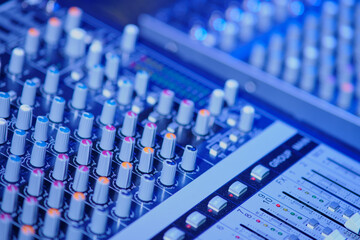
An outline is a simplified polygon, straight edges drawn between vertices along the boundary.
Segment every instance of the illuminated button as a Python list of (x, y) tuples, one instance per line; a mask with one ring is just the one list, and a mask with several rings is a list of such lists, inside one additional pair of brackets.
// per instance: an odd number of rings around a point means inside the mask
[(202, 214), (196, 211), (192, 213), (186, 218), (186, 223), (190, 225), (191, 227), (195, 228), (195, 229), (199, 227), (206, 222), (206, 217)]
[(335, 229), (337, 230), (335, 230), (328, 236), (323, 240), (346, 240), (347, 238), (342, 235), (339, 231), (340, 230)]
[(175, 153), (176, 135), (172, 133), (167, 133), (164, 137), (161, 149), (160, 154), (163, 158), (173, 158)]
[(357, 234), (359, 234), (360, 230), (360, 215), (359, 213), (355, 213), (345, 222), (344, 226), (351, 231)]
[(66, 18), (65, 21), (64, 28), (66, 32), (70, 32), (72, 29), (80, 27), (82, 15), (82, 11), (80, 8), (76, 7), (70, 7), (67, 12)]
[(118, 174), (116, 182), (116, 185), (121, 188), (129, 188), (131, 184), (132, 173), (133, 167), (131, 163), (127, 162), (122, 162), (119, 168)]
[(71, 220), (78, 221), (82, 219), (84, 215), (84, 208), (85, 200), (85, 196), (83, 193), (79, 192), (75, 192), (72, 196), (69, 209), (68, 212), (68, 216)]
[(325, 227), (322, 231), (321, 235), (325, 237), (329, 236), (333, 231), (331, 228), (327, 227)]
[(339, 210), (340, 205), (336, 202), (331, 202), (328, 207), (329, 210), (333, 212), (335, 212), (338, 208)]
[(164, 237), (163, 235), (163, 240), (183, 240), (185, 237), (185, 233), (177, 228), (175, 227), (173, 227), (171, 228), (165, 232)]
[(350, 218), (354, 213), (352, 210), (348, 209), (344, 211), (346, 212), (343, 213), (343, 218), (348, 219), (346, 220), (350, 219)]
[(51, 238), (55, 238), (58, 234), (60, 221), (60, 211), (54, 208), (51, 208), (47, 210), (45, 217), (44, 224), (42, 230), (43, 234), (47, 237)]
[(253, 168), (251, 172), (251, 176), (255, 178), (260, 181), (264, 179), (266, 177), (267, 177), (270, 171), (270, 170), (262, 165), (257, 165), (257, 166)]
[(316, 228), (319, 224), (319, 222), (315, 219), (310, 219), (308, 223), (307, 222), (307, 227), (311, 229), (312, 229)]
[(219, 212), (227, 206), (227, 201), (222, 198), (218, 196), (216, 196), (212, 198), (209, 202), (207, 206), (208, 206), (208, 208), (216, 212), (217, 213)]
[(34, 28), (30, 28), (27, 33), (24, 48), (25, 52), (29, 55), (33, 55), (37, 53), (39, 46), (39, 39), (40, 33), (38, 29)]
[(239, 197), (244, 194), (247, 190), (247, 186), (244, 184), (238, 181), (235, 182), (229, 186), (228, 190), (229, 194), (231, 194), (236, 197)]
[(194, 131), (196, 134), (201, 135), (207, 135), (209, 131), (209, 130), (210, 112), (206, 109), (201, 109), (198, 113), (195, 124)]
[(52, 45), (56, 45), (58, 42), (61, 35), (61, 27), (62, 23), (61, 20), (55, 17), (53, 17), (48, 20), (45, 33), (44, 39), (47, 44)]
[(32, 240), (35, 234), (35, 231), (33, 227), (29, 225), (23, 225), (21, 228), (20, 232), (19, 230), (18, 240)]

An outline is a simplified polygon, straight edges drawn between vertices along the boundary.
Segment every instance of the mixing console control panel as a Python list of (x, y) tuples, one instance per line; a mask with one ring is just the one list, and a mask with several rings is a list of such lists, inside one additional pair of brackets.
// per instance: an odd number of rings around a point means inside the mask
[(92, 239), (158, 239), (171, 240), (194, 239), (322, 239), (332, 240), (360, 239), (360, 190), (357, 183), (360, 179), (360, 164), (344, 154), (322, 143), (312, 135), (300, 131), (242, 97), (239, 82), (234, 79), (220, 80), (214, 76), (201, 73), (175, 57), (148, 44), (139, 37), (139, 28), (131, 23), (119, 31), (108, 26), (84, 12), (78, 7), (62, 8), (51, 0), (38, 3), (10, 1), (0, 6), (0, 239), (64, 239), (69, 240)]

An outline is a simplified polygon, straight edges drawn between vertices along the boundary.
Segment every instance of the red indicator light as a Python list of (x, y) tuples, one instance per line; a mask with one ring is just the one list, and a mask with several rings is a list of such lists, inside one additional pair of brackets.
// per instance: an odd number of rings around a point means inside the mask
[(251, 180), (254, 181), (256, 180), (255, 177), (251, 177)]
[(186, 228), (190, 229), (192, 227), (190, 226), (192, 225), (188, 224), (187, 223)]
[(255, 221), (258, 223), (260, 223), (260, 220), (258, 219)]
[(301, 191), (303, 189), (300, 187), (297, 189)]
[(280, 207), (280, 204), (276, 204), (276, 207)]
[(240, 239), (240, 236), (235, 236), (236, 239)]
[(233, 194), (229, 194), (230, 197), (233, 197)]
[(212, 209), (208, 209), (208, 213), (209, 211), (210, 213), (214, 211)]

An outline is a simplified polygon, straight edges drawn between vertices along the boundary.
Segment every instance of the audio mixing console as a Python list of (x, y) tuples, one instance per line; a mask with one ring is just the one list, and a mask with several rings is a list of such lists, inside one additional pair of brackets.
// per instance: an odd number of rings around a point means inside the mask
[(156, 239), (171, 240), (194, 239), (288, 239), (325, 239), (329, 240), (360, 239), (360, 172), (359, 153), (329, 139), (330, 147), (321, 141), (326, 135), (313, 134), (305, 127), (305, 131), (297, 129), (298, 121), (274, 115), (270, 110), (247, 100), (240, 81), (220, 78), (197, 70), (170, 54), (156, 48), (137, 35), (143, 30), (132, 24), (127, 25), (120, 31), (109, 26), (82, 11), (79, 7), (64, 8), (53, 1), (9, 1), (0, 7), (0, 239), (64, 239), (69, 240), (92, 239)]

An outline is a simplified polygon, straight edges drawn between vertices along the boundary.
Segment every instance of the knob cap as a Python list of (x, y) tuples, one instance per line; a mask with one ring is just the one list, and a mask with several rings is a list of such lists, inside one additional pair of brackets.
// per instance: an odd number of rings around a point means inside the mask
[(71, 220), (78, 221), (82, 219), (84, 215), (85, 196), (82, 192), (75, 192), (72, 196), (70, 203), (70, 206), (68, 212), (68, 216)]
[(35, 230), (32, 226), (28, 225), (24, 225), (22, 226), (21, 226), (18, 236), (18, 240), (33, 240), (35, 234)]
[(33, 112), (32, 108), (28, 105), (21, 105), (19, 109), (16, 122), (16, 126), (18, 129), (25, 130), (25, 131), (30, 129), (32, 122), (32, 116)]
[(81, 83), (77, 83), (75, 87), (71, 102), (73, 108), (81, 110), (85, 109), (86, 105), (86, 101), (87, 97), (88, 89), (86, 85)]
[(90, 69), (89, 67), (88, 80), (88, 84), (89, 88), (94, 89), (96, 90), (101, 88), (104, 76), (104, 70), (102, 65), (98, 64), (95, 65), (93, 65)]
[(50, 111), (49, 118), (52, 122), (59, 123), (63, 121), (63, 118), (65, 106), (65, 99), (61, 97), (57, 96), (53, 98), (53, 100)]
[(92, 147), (92, 141), (89, 139), (83, 139), (80, 143), (79, 145), (78, 152), (76, 160), (77, 163), (81, 165), (88, 165), (90, 164)]
[(107, 203), (108, 199), (109, 186), (110, 182), (108, 178), (106, 177), (99, 177), (96, 182), (96, 183), (93, 195), (93, 201), (97, 204), (103, 204)]
[(16, 129), (14, 132), (11, 144), (11, 147), (10, 152), (13, 154), (21, 156), (22, 155), (25, 153), (26, 132), (24, 130)]
[(56, 67), (52, 66), (50, 66), (47, 70), (46, 76), (45, 77), (44, 88), (44, 92), (48, 94), (56, 94), (58, 89), (60, 75), (59, 71)]
[(21, 220), (24, 224), (31, 225), (35, 224), (37, 219), (38, 209), (38, 201), (35, 197), (29, 196), (24, 199), (23, 206), (23, 211), (21, 215)]
[[(86, 62), (86, 66), (88, 69), (92, 69), (95, 65), (98, 65), (101, 61), (103, 46), (102, 42), (98, 40), (94, 40), (91, 44), (88, 52)], [(90, 85), (89, 86), (90, 88)]]
[(46, 151), (47, 147), (46, 142), (42, 141), (36, 141), (33, 146), (33, 147), (30, 160), (30, 164), (35, 167), (39, 168), (44, 167), (45, 163), (45, 159)]
[(175, 153), (176, 135), (172, 133), (166, 133), (164, 137), (161, 149), (160, 154), (163, 158), (173, 158), (175, 154)]
[(149, 74), (145, 71), (141, 70), (137, 72), (135, 76), (135, 80), (134, 89), (137, 95), (137, 96), (141, 97), (145, 97), (146, 95), (148, 84), (149, 78)]
[(121, 188), (129, 188), (131, 184), (132, 173), (133, 167), (131, 163), (127, 162), (122, 162), (119, 168), (118, 174), (116, 182), (116, 185)]
[(64, 192), (64, 183), (61, 181), (55, 181), (51, 183), (51, 185), (48, 199), (47, 200), (47, 204), (52, 208), (61, 208), (63, 204)]
[(80, 28), (73, 28), (69, 33), (67, 37), (67, 41), (64, 50), (66, 55), (71, 58), (79, 58), (83, 56), (84, 56), (85, 52), (86, 45), (85, 43), (86, 31)]
[(197, 149), (194, 147), (190, 145), (186, 145), (184, 151), (180, 165), (183, 170), (188, 171), (190, 172), (195, 170), (196, 165)]
[(138, 194), (138, 198), (142, 201), (147, 202), (152, 201), (153, 197), (154, 188), (155, 184), (155, 180), (153, 176), (146, 174), (145, 174), (141, 176), (141, 177)]
[(250, 131), (252, 128), (254, 119), (255, 109), (251, 106), (249, 105), (245, 105), (241, 110), (240, 120), (239, 123), (238, 127), (241, 131), (246, 132)]
[(116, 215), (122, 218), (128, 218), (130, 214), (131, 208), (131, 204), (132, 198), (133, 196), (131, 192), (127, 190), (120, 190), (119, 193), (118, 198), (116, 203), (115, 212)]
[(42, 230), (43, 234), (47, 237), (51, 238), (55, 238), (58, 235), (60, 222), (60, 211), (54, 208), (51, 208), (47, 210), (45, 217), (44, 224)]
[(146, 147), (142, 150), (138, 166), (139, 171), (143, 173), (150, 173), (153, 169), (153, 163), (154, 149), (150, 147)]
[(143, 134), (141, 140), (141, 145), (145, 147), (153, 147), (155, 144), (155, 138), (157, 129), (157, 125), (155, 123), (149, 122), (144, 126), (144, 129)]
[(48, 132), (48, 128), (49, 122), (48, 118), (44, 116), (38, 116), (35, 125), (35, 129), (34, 136), (35, 140), (40, 141), (47, 141), (48, 135), (47, 137)]
[(181, 101), (180, 105), (176, 119), (177, 122), (182, 125), (186, 125), (190, 124), (193, 118), (194, 107), (194, 103), (191, 100), (185, 99)]
[(6, 120), (2, 118), (0, 118), (0, 145), (6, 143), (7, 141), (8, 128), (8, 124)]
[(238, 89), (239, 89), (239, 84), (236, 80), (232, 79), (228, 79), (225, 83), (224, 94), (225, 100), (228, 106), (230, 106), (230, 107), (234, 105), (236, 101)]
[(105, 150), (112, 150), (114, 147), (114, 143), (115, 139), (116, 129), (115, 127), (111, 125), (107, 125), (102, 128), (102, 134), (100, 144), (100, 148), (104, 149)]
[(4, 188), (3, 196), (1, 206), (1, 210), (6, 213), (13, 213), (16, 209), (18, 198), (18, 188), (16, 185), (10, 184), (6, 186), (5, 190)]
[(209, 132), (210, 113), (207, 109), (201, 109), (198, 113), (195, 124), (194, 131), (195, 133), (201, 136), (207, 135)]
[(109, 176), (111, 168), (112, 156), (112, 152), (108, 151), (102, 151), (102, 152), (99, 157), (98, 163), (96, 168), (96, 172), (98, 175), (106, 177)]
[(111, 125), (115, 122), (114, 121), (116, 110), (116, 101), (112, 99), (109, 99), (104, 103), (102, 111), (100, 118), (100, 122), (105, 125)]
[(134, 51), (136, 42), (137, 41), (137, 37), (139, 33), (139, 29), (136, 25), (132, 24), (129, 24), (125, 26), (122, 37), (120, 47), (121, 51), (128, 54), (132, 53)]
[(76, 170), (72, 187), (75, 191), (80, 192), (85, 192), (87, 189), (88, 185), (89, 173), (89, 169), (88, 167), (84, 165), (79, 165)]
[(117, 98), (118, 103), (122, 105), (127, 105), (131, 103), (133, 92), (133, 84), (129, 81), (131, 80), (124, 79), (126, 80), (121, 80), (119, 84), (119, 90)]
[(6, 92), (0, 92), (0, 118), (8, 118), (10, 115), (10, 95)]
[(67, 12), (66, 18), (65, 21), (64, 28), (66, 32), (69, 32), (74, 29), (80, 27), (82, 15), (82, 11), (80, 8), (76, 7), (70, 7)]
[(12, 232), (11, 230), (12, 222), (13, 221), (11, 215), (5, 213), (1, 213), (0, 216), (0, 239), (10, 239), (10, 236)]
[(105, 56), (106, 60), (105, 67), (105, 74), (108, 79), (111, 80), (115, 81), (117, 78), (119, 70), (120, 62), (120, 58), (117, 54), (110, 52), (108, 52)]
[(209, 109), (210, 113), (214, 116), (218, 116), (221, 113), (223, 105), (224, 99), (224, 91), (220, 89), (214, 89), (212, 93), (210, 98)]
[(128, 111), (125, 115), (123, 125), (121, 130), (121, 134), (124, 136), (131, 136), (131, 137), (135, 135), (137, 121), (138, 117), (136, 113), (131, 111)]
[(35, 100), (37, 88), (36, 82), (32, 80), (29, 79), (25, 81), (22, 92), (21, 98), (20, 100), (21, 104), (24, 104), (32, 106), (35, 104)]
[(90, 230), (94, 233), (98, 235), (101, 235), (105, 233), (107, 224), (108, 212), (107, 210), (94, 209), (93, 213), (92, 214), (90, 225)]
[(62, 24), (62, 23), (60, 19), (56, 17), (53, 17), (48, 20), (45, 32), (44, 40), (48, 45), (53, 46), (57, 45), (58, 42), (60, 38), (62, 29), (61, 30)]
[(27, 191), (29, 195), (37, 197), (42, 193), (43, 185), (44, 174), (43, 170), (39, 169), (35, 169), (31, 172), (30, 176)]
[(161, 172), (160, 181), (163, 185), (167, 186), (171, 186), (174, 185), (175, 181), (176, 170), (177, 164), (175, 161), (169, 159), (164, 161), (163, 162), (163, 167)]
[(56, 135), (54, 148), (57, 152), (62, 153), (64, 153), (68, 151), (68, 146), (70, 134), (70, 129), (66, 127), (61, 126), (58, 130)]
[(24, 49), (27, 55), (28, 54), (29, 56), (34, 55), (36, 55), (37, 52), (39, 47), (39, 43), (40, 37), (39, 39), (40, 34), (39, 30), (35, 28), (30, 28), (27, 33), (25, 41)]
[(120, 160), (126, 162), (131, 162), (133, 158), (133, 154), (135, 142), (135, 139), (132, 137), (125, 137), (122, 142), (119, 156)]
[(9, 61), (8, 70), (10, 74), (14, 74), (15, 75), (20, 74), (22, 73), (25, 57), (25, 53), (24, 49), (20, 48), (14, 48), (12, 51), (11, 56)]
[(168, 89), (166, 89), (161, 92), (158, 104), (156, 108), (157, 112), (161, 114), (162, 115), (166, 115), (170, 114), (172, 109), (174, 97), (175, 96), (174, 92)]
[(78, 131), (78, 136), (82, 138), (91, 138), (94, 119), (94, 115), (92, 113), (84, 112), (81, 117), (79, 124)]
[(64, 181), (67, 177), (68, 166), (69, 158), (67, 154), (59, 154), (56, 159), (53, 172), (52, 174), (53, 178), (57, 180)]
[(11, 155), (8, 158), (5, 171), (4, 178), (7, 182), (12, 182), (10, 183), (18, 182), (19, 180), (20, 169), (21, 163), (21, 159), (19, 156)]

